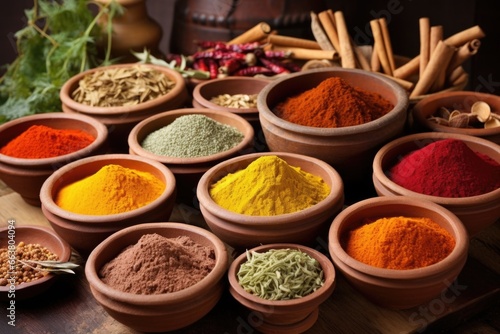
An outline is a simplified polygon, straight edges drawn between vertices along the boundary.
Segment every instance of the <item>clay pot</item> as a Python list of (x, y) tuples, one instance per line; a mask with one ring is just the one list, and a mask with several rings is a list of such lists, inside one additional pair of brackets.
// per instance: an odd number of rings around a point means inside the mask
[[(296, 154), (280, 152), (273, 153), (266, 152), (248, 154), (223, 161), (208, 170), (201, 178), (198, 184), (197, 193), (200, 209), (204, 219), (212, 231), (225, 242), (239, 251), (265, 244), (289, 242), (307, 245), (312, 244), (333, 217), (342, 209), (344, 202), (344, 189), (342, 179), (335, 169), (324, 162), (314, 158)], [(252, 162), (263, 155), (276, 155), (292, 166), (296, 166), (309, 173), (319, 176), (329, 185), (331, 192), (325, 199), (313, 206), (297, 212), (272, 216), (254, 216), (241, 214), (230, 211), (216, 204), (211, 197), (209, 191), (211, 185), (228, 174), (245, 168)]]
[[(396, 197), (376, 197), (360, 201), (344, 209), (332, 222), (328, 236), (328, 242), (329, 252), (335, 266), (353, 287), (374, 303), (392, 309), (408, 309), (428, 302), (443, 295), (443, 291), (456, 279), (466, 262), (469, 240), (466, 230), (458, 217), (448, 210), (437, 204), (425, 200), (402, 196)], [(343, 248), (340, 240), (346, 232), (360, 225), (365, 218), (374, 219), (384, 217), (398, 217), (428, 217), (444, 228), (454, 237), (456, 244), (451, 253), (441, 261), (426, 267), (404, 270), (388, 269), (376, 267), (358, 261), (348, 255)]]
[(500, 97), (496, 95), (478, 92), (468, 91), (460, 91), (458, 92), (450, 92), (434, 94), (421, 100), (413, 107), (412, 112), (414, 123), (414, 130), (420, 132), (425, 132), (429, 131), (453, 133), (468, 135), (479, 137), (489, 140), (500, 145), (500, 126), (491, 128), (473, 128), (475, 127), (461, 128), (453, 127), (436, 123), (436, 122), (428, 119), (435, 114), (440, 107), (444, 107), (449, 108), (451, 112), (456, 109), (470, 112), (472, 106), (475, 102), (482, 101), (487, 103), (490, 107), (492, 112), (500, 115)]
[(461, 140), (467, 144), (472, 150), (486, 155), (500, 163), (500, 146), (492, 142), (485, 139), (467, 135), (453, 133), (439, 132), (429, 132), (405, 136), (392, 141), (383, 146), (377, 153), (373, 161), (373, 183), (376, 191), (379, 196), (403, 196), (413, 198), (417, 200), (425, 200), (433, 202), (442, 206), (454, 213), (462, 222), (466, 228), (471, 237), (488, 226), (496, 222), (500, 216), (500, 188), (485, 194), (474, 196), (457, 198), (433, 196), (419, 193), (409, 190), (393, 182), (385, 173), (398, 162), (401, 157), (413, 151), (421, 148), (425, 145), (438, 140), (449, 138)]
[[(378, 74), (361, 70), (337, 68), (319, 68), (291, 74), (268, 84), (260, 93), (258, 97), (258, 105), (260, 121), (265, 138), (270, 151), (275, 152), (287, 152), (306, 155), (322, 160), (332, 165), (339, 173), (346, 184), (355, 183), (371, 174), (370, 166), (374, 155), (380, 147), (403, 132), (407, 116), (408, 96), (405, 90), (393, 81)], [(277, 116), (273, 110), (277, 104), (290, 97), (317, 86), (328, 77), (340, 77), (347, 81), (351, 86), (370, 91), (377, 92), (393, 104), (394, 108), (385, 115), (376, 120), (360, 125), (335, 128), (322, 128), (305, 126), (287, 121)]]
[(318, 261), (324, 273), (324, 283), (322, 287), (308, 295), (300, 298), (287, 300), (268, 300), (252, 294), (244, 290), (238, 281), (237, 274), (241, 265), (247, 261), (247, 255), (244, 253), (237, 257), (232, 263), (228, 271), (228, 275), (230, 287), (229, 290), (231, 294), (238, 302), (244, 306), (261, 321), (257, 322), (256, 329), (261, 333), (273, 333), (277, 334), (282, 333), (303, 333), (312, 327), (318, 319), (319, 309), (320, 305), (332, 295), (336, 284), (336, 278), (334, 266), (326, 256), (319, 252), (311, 248), (296, 244), (282, 243), (258, 246), (248, 251), (264, 252), (274, 249), (290, 248), (302, 251)]
[(55, 157), (39, 159), (33, 159), (17, 158), (0, 154), (0, 177), (5, 184), (16, 192), (20, 194), (24, 201), (29, 204), (35, 206), (40, 206), (40, 201), (39, 197), (40, 189), (45, 180), (56, 170), (66, 164), (79, 159), (95, 155), (101, 154), (106, 152), (108, 148), (108, 130), (103, 124), (89, 116), (75, 114), (71, 115), (60, 113), (44, 113), (35, 115), (25, 116), (0, 125), (0, 147), (2, 147), (25, 131), (30, 127), (34, 125), (43, 125), (57, 129), (78, 129), (86, 132), (95, 137), (95, 140), (88, 146), (80, 150), (64, 155)]
[[(15, 245), (22, 241), (26, 244), (39, 244), (58, 256), (58, 260), (62, 262), (66, 262), (70, 260), (71, 254), (71, 250), (70, 245), (66, 242), (51, 229), (46, 227), (38, 226), (18, 226), (9, 224), (8, 226), (0, 229), (0, 248), (6, 249), (11, 244), (10, 240), (15, 240)], [(32, 298), (41, 294), (48, 290), (58, 280), (60, 275), (50, 273), (47, 275), (31, 282), (15, 285), (15, 289), (11, 289), (10, 284), (6, 286), (0, 286), (0, 300), (5, 301), (13, 300), (18, 301)]]
[[(63, 167), (51, 175), (44, 183), (41, 189), (40, 194), (42, 212), (56, 232), (83, 256), (87, 256), (99, 243), (113, 233), (129, 226), (150, 222), (168, 220), (174, 207), (176, 195), (176, 181), (174, 175), (167, 167), (160, 163), (143, 157), (124, 154), (106, 154), (78, 160)], [(151, 173), (166, 184), (165, 190), (157, 199), (142, 207), (124, 213), (105, 215), (88, 215), (74, 213), (63, 209), (55, 203), (55, 198), (60, 189), (69, 184), (94, 174), (105, 165), (116, 164), (128, 168)]]
[[(143, 224), (129, 227), (115, 233), (107, 238), (94, 249), (86, 261), (85, 272), (93, 296), (109, 315), (119, 322), (137, 331), (144, 332), (162, 332), (180, 329), (193, 323), (205, 316), (218, 302), (223, 292), (225, 285), (224, 276), (228, 267), (228, 255), (224, 244), (212, 233), (202, 228), (182, 223), (162, 222)], [(100, 278), (98, 273), (102, 266), (116, 257), (125, 248), (136, 243), (143, 235), (155, 233), (168, 238), (175, 238), (179, 236), (188, 236), (196, 242), (204, 246), (210, 247), (214, 250), (216, 262), (215, 266), (207, 276), (194, 285), (176, 292), (152, 295), (143, 295), (123, 292), (115, 289), (104, 283)]]

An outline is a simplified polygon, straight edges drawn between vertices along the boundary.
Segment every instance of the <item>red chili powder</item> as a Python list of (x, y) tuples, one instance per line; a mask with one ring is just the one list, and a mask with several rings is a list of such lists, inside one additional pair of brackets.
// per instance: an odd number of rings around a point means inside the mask
[(20, 158), (35, 159), (48, 158), (68, 154), (84, 148), (92, 143), (95, 139), (93, 136), (81, 130), (73, 129), (56, 129), (42, 125), (33, 125), (13, 139), (0, 149), (0, 153), (13, 157)]
[(423, 194), (442, 197), (466, 197), (484, 194), (500, 188), (500, 164), (488, 156), (472, 150), (463, 141), (455, 139), (443, 139), (427, 145), (404, 156), (389, 172), (390, 179), (399, 185), (409, 190)]

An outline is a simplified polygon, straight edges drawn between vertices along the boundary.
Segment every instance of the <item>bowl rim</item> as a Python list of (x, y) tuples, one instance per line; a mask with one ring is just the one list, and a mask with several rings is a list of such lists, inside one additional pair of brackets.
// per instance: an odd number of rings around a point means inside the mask
[[(134, 154), (155, 160), (165, 164), (179, 165), (188, 164), (202, 164), (222, 159), (235, 154), (240, 151), (242, 151), (252, 143), (254, 138), (255, 132), (252, 126), (247, 120), (240, 116), (227, 111), (197, 108), (185, 108), (166, 111), (147, 118), (135, 125), (130, 132), (128, 138), (128, 143), (130, 148)], [(244, 136), (241, 142), (229, 150), (206, 156), (188, 158), (174, 157), (155, 154), (143, 148), (137, 139), (137, 136), (142, 127), (151, 123), (159, 119), (169, 118), (173, 116), (179, 117), (193, 114), (199, 114), (211, 117), (208, 115), (220, 115), (237, 121), (245, 128), (244, 132), (240, 131)]]
[[(168, 67), (154, 64), (135, 62), (137, 63), (125, 63), (102, 66), (86, 70), (75, 75), (66, 81), (61, 88), (60, 93), (61, 102), (69, 108), (80, 113), (106, 117), (124, 113), (131, 114), (142, 112), (146, 109), (159, 106), (171, 100), (180, 95), (186, 88), (184, 79), (180, 73)], [(133, 67), (136, 66), (146, 66), (161, 72), (176, 83), (169, 92), (154, 99), (131, 106), (101, 107), (92, 106), (76, 102), (71, 96), (73, 91), (72, 87), (77, 84), (84, 76), (92, 73), (108, 69), (127, 67)]]
[[(112, 154), (107, 154), (88, 157), (70, 163), (57, 170), (46, 179), (41, 188), (40, 193), (41, 205), (54, 215), (66, 220), (84, 223), (89, 225), (106, 223), (112, 221), (119, 221), (135, 216), (144, 214), (152, 208), (159, 206), (163, 202), (175, 194), (176, 190), (176, 180), (174, 175), (170, 169), (164, 165), (156, 161), (144, 157), (127, 154), (116, 153)], [(75, 213), (65, 210), (57, 205), (51, 195), (54, 182), (72, 170), (76, 166), (80, 166), (97, 161), (109, 161), (109, 164), (116, 160), (132, 160), (151, 165), (163, 174), (166, 180), (165, 188), (161, 195), (153, 201), (143, 206), (133, 210), (115, 214), (103, 215), (90, 215)]]
[(50, 113), (44, 113), (25, 116), (15, 119), (0, 125), (0, 134), (6, 130), (20, 125), (27, 122), (35, 122), (39, 120), (63, 119), (79, 121), (91, 125), (96, 131), (97, 135), (92, 143), (81, 149), (70, 153), (53, 157), (34, 159), (14, 157), (0, 153), (0, 163), (4, 163), (9, 165), (22, 166), (32, 166), (51, 165), (56, 166), (75, 160), (89, 152), (93, 151), (106, 143), (108, 136), (108, 129), (104, 124), (92, 117), (80, 114), (68, 114), (60, 112), (52, 112)]
[[(72, 253), (71, 246), (63, 239), (52, 229), (48, 227), (39, 225), (22, 225), (18, 226), (14, 226), (16, 231), (23, 230), (33, 230), (37, 232), (37, 234), (47, 236), (56, 241), (61, 247), (63, 251), (61, 255), (57, 254), (59, 258), (59, 261), (69, 261)], [(43, 277), (38, 279), (31, 282), (21, 284), (16, 286), (15, 291), (27, 290), (35, 286), (50, 282), (58, 276), (50, 272), (49, 274)], [(0, 293), (3, 293), (9, 291), (9, 286), (0, 286)], [(5, 232), (5, 231), (9, 230), (9, 226), (0, 228), (0, 234)], [(16, 247), (19, 242), (16, 241)]]
[[(221, 162), (207, 170), (201, 177), (197, 186), (197, 195), (200, 206), (202, 206), (213, 215), (237, 225), (250, 226), (254, 225), (261, 226), (264, 224), (283, 225), (289, 224), (292, 221), (301, 220), (305, 217), (311, 217), (319, 212), (323, 212), (326, 208), (330, 207), (331, 203), (344, 198), (344, 185), (341, 176), (332, 166), (321, 160), (316, 158), (294, 153), (282, 152), (256, 152), (235, 157)], [(330, 187), (330, 192), (328, 196), (316, 204), (300, 211), (272, 216), (256, 216), (237, 213), (224, 208), (218, 205), (212, 198), (209, 192), (210, 182), (213, 176), (221, 170), (241, 161), (248, 160), (250, 163), (260, 157), (273, 155), (285, 159), (288, 157), (311, 162), (320, 167), (329, 175), (332, 180), (333, 187)]]
[(447, 132), (422, 132), (408, 135), (395, 139), (387, 143), (380, 148), (374, 157), (372, 166), (373, 170), (373, 177), (377, 179), (383, 186), (396, 193), (410, 196), (416, 199), (427, 200), (442, 205), (450, 205), (455, 206), (466, 205), (470, 205), (471, 201), (475, 201), (483, 203), (487, 202), (496, 201), (500, 198), (500, 188), (484, 194), (466, 197), (443, 197), (424, 194), (412, 191), (401, 186), (392, 181), (386, 174), (382, 168), (382, 161), (386, 154), (396, 148), (401, 144), (407, 143), (413, 141), (433, 139), (433, 141), (451, 138), (486, 146), (497, 151), (500, 158), (500, 146), (486, 139), (469, 135)]
[(228, 270), (228, 278), (231, 288), (239, 295), (249, 301), (258, 304), (269, 306), (291, 306), (300, 305), (313, 302), (317, 298), (327, 292), (335, 286), (336, 282), (336, 273), (334, 265), (328, 257), (320, 252), (314, 249), (304, 245), (293, 243), (272, 243), (251, 248), (247, 251), (265, 251), (273, 249), (283, 249), (287, 248), (296, 249), (304, 252), (318, 261), (321, 265), (325, 279), (323, 286), (317, 290), (303, 297), (286, 300), (268, 300), (254, 295), (244, 290), (237, 280), (237, 272), (240, 266), (246, 260), (246, 252), (241, 254), (233, 260)]
[[(260, 91), (257, 100), (257, 107), (259, 111), (259, 117), (263, 117), (276, 126), (292, 132), (301, 133), (306, 135), (323, 136), (337, 136), (352, 135), (353, 132), (363, 132), (377, 128), (382, 128), (384, 127), (402, 114), (406, 116), (409, 103), (409, 96), (405, 89), (393, 80), (375, 72), (369, 72), (364, 70), (333, 67), (327, 68), (319, 68), (293, 73), (275, 80), (271, 82)], [(344, 73), (351, 73), (357, 76), (373, 78), (393, 90), (396, 96), (398, 101), (388, 113), (377, 119), (360, 125), (330, 128), (312, 127), (302, 125), (287, 121), (277, 116), (267, 105), (266, 98), (270, 91), (278, 85), (282, 84), (288, 80), (297, 78), (310, 76), (317, 73), (330, 73), (332, 77)]]
[(440, 92), (427, 96), (416, 103), (412, 109), (412, 114), (415, 120), (421, 125), (429, 129), (434, 131), (447, 132), (480, 136), (485, 136), (494, 135), (500, 133), (500, 127), (492, 128), (456, 128), (438, 124), (438, 123), (429, 121), (423, 114), (423, 109), (429, 104), (437, 104), (442, 100), (459, 100), (457, 99), (465, 100), (473, 97), (477, 97), (476, 101), (482, 101), (482, 99), (497, 99), (500, 105), (500, 98), (499, 96), (487, 93), (474, 91), (451, 91), (449, 92)]
[[(406, 280), (426, 278), (442, 274), (444, 266), (448, 270), (454, 262), (468, 256), (467, 255), (469, 240), (469, 236), (465, 227), (457, 216), (449, 210), (440, 205), (430, 201), (403, 196), (396, 196), (392, 197), (374, 197), (359, 201), (346, 208), (336, 216), (332, 222), (328, 233), (329, 245), (329, 252), (335, 265), (337, 261), (341, 262), (336, 266), (345, 266), (362, 274), (377, 278)], [(450, 227), (453, 231), (453, 236), (455, 240), (455, 246), (451, 253), (446, 257), (437, 263), (424, 267), (404, 270), (381, 268), (370, 265), (354, 259), (344, 250), (338, 238), (340, 228), (343, 226), (345, 220), (361, 209), (365, 210), (380, 205), (394, 205), (417, 206), (439, 214), (448, 222)]]
[[(213, 233), (203, 228), (197, 226), (184, 223), (174, 222), (153, 222), (135, 225), (122, 229), (114, 233), (98, 244), (90, 254), (87, 259), (85, 267), (85, 275), (91, 287), (106, 297), (121, 302), (134, 305), (159, 305), (176, 303), (199, 297), (211, 292), (210, 288), (219, 281), (225, 273), (228, 266), (229, 258), (225, 244)], [(106, 284), (99, 278), (95, 264), (96, 259), (101, 251), (105, 248), (113, 241), (124, 237), (130, 232), (153, 229), (172, 229), (188, 231), (196, 234), (213, 243), (216, 256), (216, 260), (214, 268), (202, 280), (191, 286), (175, 292), (160, 294), (137, 294), (125, 292), (115, 289)]]

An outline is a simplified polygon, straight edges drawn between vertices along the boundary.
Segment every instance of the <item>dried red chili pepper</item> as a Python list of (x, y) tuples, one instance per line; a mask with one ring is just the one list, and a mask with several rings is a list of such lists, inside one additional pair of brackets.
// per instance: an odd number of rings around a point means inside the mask
[(268, 75), (272, 75), (275, 73), (269, 69), (265, 67), (261, 66), (250, 66), (241, 69), (233, 73), (234, 76), (253, 76), (259, 74)]
[(290, 71), (286, 68), (281, 65), (274, 62), (268, 59), (264, 58), (259, 58), (259, 60), (264, 66), (272, 71), (276, 74), (285, 73), (290, 73)]

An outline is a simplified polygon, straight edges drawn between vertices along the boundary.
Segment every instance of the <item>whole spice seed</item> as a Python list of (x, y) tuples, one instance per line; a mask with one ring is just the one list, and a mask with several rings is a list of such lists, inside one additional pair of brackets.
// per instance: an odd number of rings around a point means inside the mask
[(272, 300), (288, 300), (303, 297), (319, 289), (324, 284), (323, 271), (318, 261), (302, 251), (301, 250), (288, 249), (272, 249), (263, 253), (252, 251), (246, 251), (247, 261), (242, 264), (239, 269), (237, 275), (239, 284), (248, 292), (265, 299)]
[(141, 65), (126, 67), (115, 67), (95, 71), (84, 76), (79, 82), (79, 86), (72, 94), (72, 98), (77, 102), (91, 106), (102, 107), (110, 107), (135, 105), (155, 99), (167, 93), (175, 86), (175, 82), (167, 77), (164, 73), (150, 67)]
[(453, 109), (443, 106), (442, 106), (432, 115), (427, 118), (429, 120), (441, 125), (458, 128), (490, 128), (500, 126), (500, 115), (492, 111), (490, 106), (485, 101), (477, 101), (468, 109)]
[(257, 104), (257, 94), (236, 94), (232, 95), (228, 94), (222, 94), (211, 98), (210, 101), (211, 102), (218, 105), (223, 107), (234, 108), (256, 108)]

